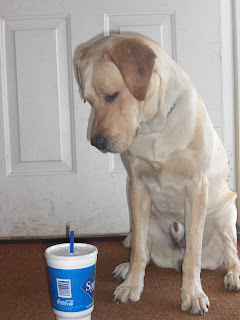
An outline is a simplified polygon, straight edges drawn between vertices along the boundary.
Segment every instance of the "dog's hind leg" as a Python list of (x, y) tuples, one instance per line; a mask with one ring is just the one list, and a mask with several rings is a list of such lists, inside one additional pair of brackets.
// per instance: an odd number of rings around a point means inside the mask
[(125, 280), (126, 277), (129, 271), (130, 263), (131, 262), (124, 262), (126, 263), (122, 263), (117, 266), (114, 270), (112, 274), (114, 278), (118, 280), (118, 281), (122, 281)]
[(231, 231), (229, 231), (223, 233), (223, 240), (226, 257), (225, 258), (225, 263), (227, 271), (227, 273), (224, 278), (224, 283), (225, 287), (231, 290), (240, 290), (240, 279), (239, 281), (240, 275), (240, 265), (239, 260), (237, 255), (237, 251), (233, 235)]
[[(159, 219), (156, 219), (154, 215), (151, 218), (146, 250), (147, 264), (150, 262), (151, 258), (155, 264), (160, 267), (164, 267), (176, 269), (179, 272), (181, 272), (182, 266), (183, 256), (185, 248), (185, 229), (183, 225), (179, 222), (175, 221), (169, 226), (169, 221), (165, 227), (167, 229), (163, 231), (164, 222), (159, 223)], [(119, 281), (125, 280), (129, 271), (130, 263), (126, 262), (118, 265), (112, 273), (113, 277)], [(131, 247), (132, 237), (131, 233), (124, 239), (123, 243), (125, 247), (129, 248)]]
[[(129, 271), (130, 263), (131, 262), (125, 262), (118, 265), (117, 265), (112, 274), (114, 278), (118, 280), (119, 281), (124, 281)], [(129, 248), (131, 248), (131, 233), (126, 236), (126, 237), (123, 241), (123, 243), (124, 247)]]
[[(112, 273), (113, 277), (119, 281), (123, 281), (127, 277), (128, 271), (129, 273), (130, 262), (126, 262), (118, 265)], [(151, 241), (150, 237), (148, 237), (147, 244), (146, 252), (147, 264), (149, 263), (150, 259), (150, 253)], [(124, 246), (128, 248), (131, 248), (131, 237), (132, 237), (131, 233), (124, 239), (123, 244)]]
[(224, 260), (227, 272), (224, 278), (224, 283), (225, 287), (231, 290), (240, 290), (240, 262), (238, 257), (237, 248), (236, 224), (237, 211), (234, 203), (229, 203), (225, 208), (221, 209), (222, 213), (221, 212), (222, 220), (221, 218), (222, 223), (218, 228), (220, 234), (224, 255)]

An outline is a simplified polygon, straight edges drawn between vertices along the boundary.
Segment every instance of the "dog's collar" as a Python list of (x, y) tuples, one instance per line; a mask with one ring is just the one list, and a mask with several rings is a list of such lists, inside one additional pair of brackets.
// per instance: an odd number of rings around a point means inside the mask
[(172, 112), (176, 106), (179, 101), (180, 97), (177, 98), (177, 99), (171, 107), (167, 114), (168, 117)]

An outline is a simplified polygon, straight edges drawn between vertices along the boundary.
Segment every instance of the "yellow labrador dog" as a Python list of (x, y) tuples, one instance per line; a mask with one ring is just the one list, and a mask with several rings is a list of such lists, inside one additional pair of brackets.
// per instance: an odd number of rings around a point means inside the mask
[(77, 68), (79, 81), (83, 96), (96, 111), (92, 129), (91, 144), (103, 152), (121, 153), (130, 178), (129, 187), (129, 195), (132, 220), (131, 249), (130, 262), (121, 264), (114, 271), (115, 276), (124, 280), (116, 289), (114, 299), (123, 303), (139, 300), (144, 284), (145, 267), (151, 259), (159, 266), (182, 270), (182, 278), (181, 305), (182, 309), (197, 314), (203, 314), (208, 311), (210, 304), (208, 298), (202, 289), (200, 277), (201, 268), (216, 269), (224, 262), (227, 272), (224, 278), (224, 285), (231, 290), (240, 290), (240, 265), (236, 247), (236, 208), (234, 202), (236, 194), (227, 188), (228, 163), (223, 146), (213, 127), (203, 102), (191, 79), (168, 55), (163, 49), (153, 42), (140, 36), (111, 35), (81, 50), (78, 57)]

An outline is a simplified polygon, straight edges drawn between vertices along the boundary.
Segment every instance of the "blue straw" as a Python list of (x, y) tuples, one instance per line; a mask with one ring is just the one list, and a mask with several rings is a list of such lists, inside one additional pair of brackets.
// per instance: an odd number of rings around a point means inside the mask
[(74, 231), (70, 231), (70, 253), (74, 253)]

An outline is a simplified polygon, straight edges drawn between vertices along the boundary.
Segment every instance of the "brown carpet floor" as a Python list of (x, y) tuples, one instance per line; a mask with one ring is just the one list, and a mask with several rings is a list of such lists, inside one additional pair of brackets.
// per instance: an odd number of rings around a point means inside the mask
[[(181, 311), (180, 304), (181, 275), (174, 270), (159, 268), (152, 264), (147, 267), (146, 271), (144, 291), (139, 302), (124, 305), (113, 303), (113, 293), (118, 284), (111, 275), (116, 265), (129, 260), (129, 250), (123, 247), (120, 238), (88, 239), (84, 241), (77, 238), (76, 242), (87, 242), (95, 245), (99, 249), (97, 268), (95, 299), (95, 306), (92, 316), (92, 320), (117, 320), (128, 319), (133, 320), (164, 319), (168, 320), (196, 319), (196, 316)], [(60, 240), (51, 241), (47, 240), (36, 240), (32, 241), (0, 241), (0, 320), (55, 320), (51, 306), (44, 252), (47, 247), (54, 244), (64, 242)], [(210, 299), (211, 307), (209, 312), (203, 318), (216, 320), (223, 319), (240, 319), (240, 293), (230, 292), (224, 288), (223, 283), (225, 269), (222, 265), (218, 270), (213, 271), (203, 270), (201, 276), (203, 289)]]

